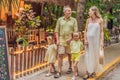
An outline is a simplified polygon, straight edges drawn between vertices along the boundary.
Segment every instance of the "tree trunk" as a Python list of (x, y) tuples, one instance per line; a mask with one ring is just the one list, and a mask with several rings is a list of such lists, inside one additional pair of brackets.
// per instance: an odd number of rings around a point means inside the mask
[(78, 0), (77, 9), (77, 16), (78, 26), (78, 30), (81, 31), (82, 31), (83, 26), (84, 22), (84, 14), (86, 3), (88, 1), (84, 0)]

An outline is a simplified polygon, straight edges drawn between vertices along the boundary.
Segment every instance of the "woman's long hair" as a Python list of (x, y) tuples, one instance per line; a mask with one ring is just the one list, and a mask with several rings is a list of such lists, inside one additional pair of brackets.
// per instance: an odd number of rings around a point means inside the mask
[(97, 18), (101, 18), (101, 14), (99, 12), (98, 8), (96, 6), (93, 6), (90, 8), (93, 12), (94, 10), (94, 13)]

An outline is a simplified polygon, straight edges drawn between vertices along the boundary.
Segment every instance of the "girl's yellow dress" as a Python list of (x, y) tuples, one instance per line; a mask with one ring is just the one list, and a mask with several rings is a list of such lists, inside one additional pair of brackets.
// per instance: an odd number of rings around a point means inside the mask
[(47, 61), (49, 63), (55, 63), (56, 60), (57, 48), (56, 44), (50, 44), (52, 45), (48, 45), (48, 46), (45, 57), (45, 61)]
[(79, 39), (78, 41), (72, 40), (70, 44), (70, 48), (72, 56), (72, 61), (79, 61), (80, 59), (81, 54), (80, 53), (83, 47), (83, 45), (81, 41)]

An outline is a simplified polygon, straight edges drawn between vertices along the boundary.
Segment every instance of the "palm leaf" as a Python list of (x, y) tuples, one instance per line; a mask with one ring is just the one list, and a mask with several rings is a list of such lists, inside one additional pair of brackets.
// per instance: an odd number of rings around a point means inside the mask
[(16, 42), (18, 43), (22, 42), (21, 45), (23, 46), (27, 46), (28, 45), (28, 41), (25, 37), (21, 37), (17, 39)]

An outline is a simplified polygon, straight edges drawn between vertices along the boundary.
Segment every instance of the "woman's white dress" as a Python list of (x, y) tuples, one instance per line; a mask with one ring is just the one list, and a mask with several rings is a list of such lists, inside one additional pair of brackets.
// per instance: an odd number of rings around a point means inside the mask
[(85, 50), (86, 52), (85, 57), (85, 61), (87, 70), (89, 73), (98, 72), (100, 70), (99, 57), (100, 43), (100, 24), (98, 23), (89, 23), (88, 26), (87, 31), (87, 35), (86, 33), (87, 37), (86, 35), (88, 43), (88, 48), (87, 46)]

